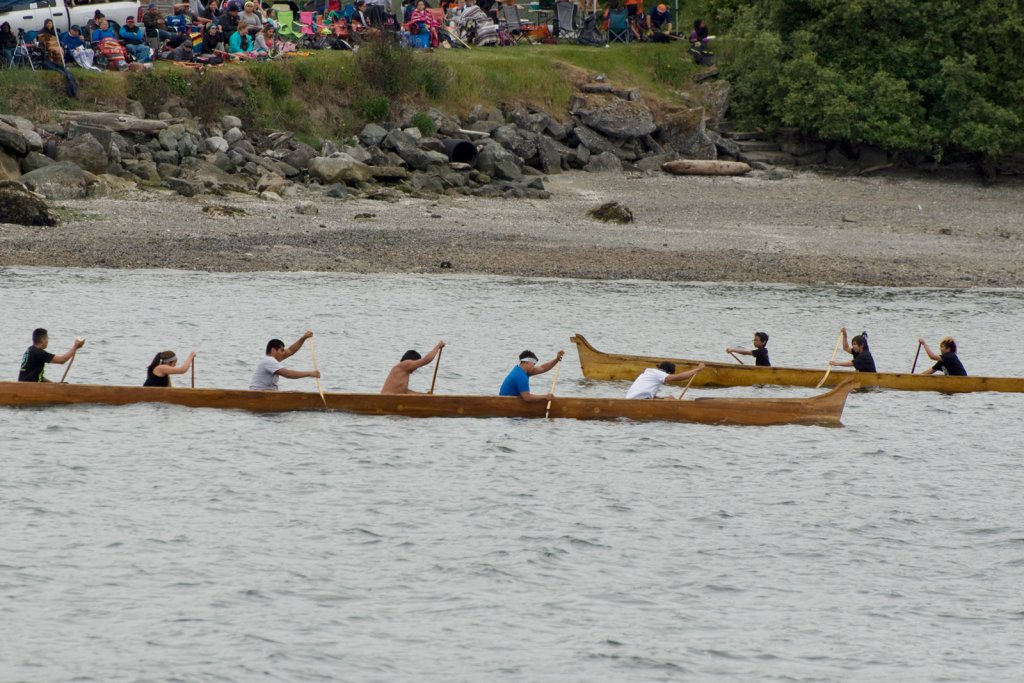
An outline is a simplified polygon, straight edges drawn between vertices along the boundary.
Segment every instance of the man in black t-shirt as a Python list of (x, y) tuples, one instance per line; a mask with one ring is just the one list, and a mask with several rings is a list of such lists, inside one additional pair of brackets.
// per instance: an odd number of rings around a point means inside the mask
[(764, 332), (755, 332), (753, 342), (754, 349), (749, 351), (741, 348), (727, 348), (726, 352), (732, 354), (750, 355), (754, 357), (755, 361), (755, 366), (769, 367), (771, 365), (768, 352), (766, 346), (769, 336)]
[(78, 349), (84, 345), (84, 340), (80, 338), (76, 339), (71, 349), (65, 354), (58, 356), (46, 351), (48, 344), (48, 334), (46, 329), (39, 328), (33, 331), (32, 339), (33, 345), (28, 348), (22, 358), (18, 380), (22, 382), (49, 382), (44, 377), (45, 365), (49, 363), (64, 364), (74, 357)]

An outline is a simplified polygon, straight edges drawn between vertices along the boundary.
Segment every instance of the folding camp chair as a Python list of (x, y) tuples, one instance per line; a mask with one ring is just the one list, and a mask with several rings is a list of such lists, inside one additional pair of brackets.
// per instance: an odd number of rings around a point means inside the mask
[(632, 29), (629, 22), (629, 15), (625, 8), (608, 12), (608, 20), (607, 43), (620, 42), (629, 43), (631, 40)]
[(555, 5), (555, 38), (569, 40), (574, 42), (578, 40), (580, 27), (579, 20), (578, 7), (575, 3), (559, 0)]
[(301, 40), (302, 36), (296, 29), (301, 27), (294, 21), (294, 12), (290, 10), (279, 10), (277, 14), (279, 25), (277, 31), (278, 35), (285, 39), (290, 39), (291, 41), (298, 42)]
[(528, 33), (536, 28), (536, 27), (521, 19), (518, 6), (511, 4), (501, 4), (500, 25), (503, 30), (516, 44), (524, 40), (529, 43), (533, 43)]

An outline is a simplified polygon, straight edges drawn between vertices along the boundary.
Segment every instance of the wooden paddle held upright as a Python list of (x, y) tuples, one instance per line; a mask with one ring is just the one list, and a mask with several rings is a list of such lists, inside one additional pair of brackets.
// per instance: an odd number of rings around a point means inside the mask
[[(313, 337), (311, 336), (309, 339), (313, 368), (314, 372), (319, 373), (317, 359)], [(315, 377), (317, 388), (326, 410), (328, 407), (322, 387), (320, 377)]]
[(825, 374), (816, 386), (816, 388), (821, 388), (829, 376), (833, 362), (838, 352), (843, 337), (842, 330), (838, 337)]
[(442, 353), (443, 353), (443, 347), (438, 350), (437, 356), (435, 360), (435, 366), (433, 372), (431, 384), (430, 389), (428, 393), (433, 395), (436, 382), (437, 376)]
[(677, 400), (681, 400), (690, 386), (693, 382), (696, 377), (699, 373), (699, 371), (693, 374), (683, 389)]
[[(550, 391), (549, 393), (554, 394), (556, 387), (560, 369), (561, 365), (561, 360), (560, 358), (556, 364), (556, 366)], [(552, 402), (553, 401), (549, 399), (547, 403), (545, 414), (545, 418), (549, 418)]]
[(913, 363), (912, 365), (911, 374), (915, 374), (916, 367), (922, 346), (922, 342), (919, 342)]
[(191, 373), (191, 388), (195, 389), (195, 357), (193, 357), (192, 362), (190, 367)]
[[(76, 354), (71, 358), (62, 375), (60, 382), (62, 384), (64, 383), (67, 377), (77, 355), (77, 349)], [(82, 337), (76, 337), (76, 342), (82, 341)]]

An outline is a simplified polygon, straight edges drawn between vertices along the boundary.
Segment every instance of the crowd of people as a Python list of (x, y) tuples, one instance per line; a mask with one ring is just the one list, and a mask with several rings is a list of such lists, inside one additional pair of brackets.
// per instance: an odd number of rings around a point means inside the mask
[[(187, 63), (218, 64), (227, 61), (271, 59), (298, 50), (323, 48), (350, 49), (370, 35), (387, 35), (410, 47), (456, 47), (509, 44), (526, 36), (550, 41), (566, 33), (558, 26), (559, 14), (555, 12), (553, 31), (521, 18), (514, 0), (442, 0), (436, 9), (423, 0), (403, 0), (400, 16), (392, 15), (387, 0), (354, 0), (343, 6), (340, 0), (328, 0), (315, 11), (303, 11), (291, 1), (286, 12), (256, 1), (193, 0), (174, 5), (172, 14), (165, 16), (154, 3), (149, 4), (138, 21), (136, 16), (106, 17), (99, 8), (84, 26), (75, 25), (65, 32), (58, 32), (49, 18), (39, 30), (25, 35), (40, 66), (61, 69), (73, 64), (89, 69), (127, 69), (132, 64), (147, 64), (158, 58)], [(613, 36), (620, 14), (628, 28), (627, 40), (667, 41), (683, 38), (673, 32), (673, 17), (666, 4), (657, 4), (645, 12), (640, 0), (613, 0), (603, 15), (606, 40)], [(18, 41), (8, 23), (0, 24), (0, 40), (5, 66), (13, 62)], [(709, 37), (703, 21), (697, 20), (689, 39), (692, 49), (707, 53)], [(584, 11), (572, 2), (558, 2), (572, 8), (573, 23)], [(572, 27), (568, 35), (582, 41), (581, 34)]]
[[(277, 391), (280, 377), (289, 379), (320, 378), (319, 369), (297, 370), (285, 367), (283, 362), (298, 352), (313, 335), (312, 331), (307, 331), (288, 347), (279, 339), (271, 339), (266, 345), (264, 357), (258, 362), (248, 388), (254, 391)], [(562, 361), (565, 352), (561, 350), (550, 360), (542, 364), (532, 351), (526, 350), (519, 355), (518, 362), (506, 376), (498, 391), (499, 396), (517, 397), (528, 402), (551, 401), (551, 393), (539, 394), (530, 391), (530, 378), (550, 371)], [(86, 341), (78, 337), (66, 353), (58, 355), (46, 351), (49, 341), (47, 329), (39, 328), (32, 333), (32, 344), (23, 354), (18, 379), (23, 382), (49, 382), (45, 377), (46, 364), (69, 364)], [(627, 398), (656, 399), (660, 389), (667, 384), (692, 378), (706, 367), (701, 363), (692, 369), (677, 373), (675, 364), (665, 361), (639, 375), (626, 393)], [(425, 356), (414, 350), (405, 352), (398, 363), (392, 367), (381, 390), (382, 394), (399, 394), (416, 393), (409, 389), (409, 379), (414, 372), (438, 359), (446, 344), (442, 339)], [(144, 387), (171, 387), (171, 376), (184, 374), (192, 368), (196, 353), (192, 351), (180, 365), (177, 355), (170, 350), (157, 353), (147, 367)], [(935, 353), (922, 338), (919, 345), (935, 363), (922, 374), (941, 373), (956, 376), (966, 376), (967, 372), (957, 355), (957, 344), (951, 336), (940, 340), (939, 353)], [(830, 365), (852, 367), (859, 372), (877, 372), (864, 332), (848, 341), (846, 328), (841, 329), (842, 348), (853, 357), (848, 361), (831, 360)], [(753, 342), (754, 349), (728, 348), (727, 353), (753, 356), (758, 366), (770, 366), (767, 349), (768, 334), (756, 331)]]

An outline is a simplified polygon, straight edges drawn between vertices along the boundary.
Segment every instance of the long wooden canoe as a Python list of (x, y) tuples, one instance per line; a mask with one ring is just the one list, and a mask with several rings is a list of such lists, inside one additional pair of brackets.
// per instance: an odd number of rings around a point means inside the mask
[[(49, 383), (0, 382), (0, 406), (36, 406), (82, 404), (122, 405), (140, 403), (164, 403), (199, 408), (216, 408), (267, 412), (324, 410), (324, 400), (329, 410), (375, 415), (401, 415), (415, 417), (505, 417), (544, 418), (545, 402), (528, 403), (513, 397), (412, 394), (397, 395), (333, 393), (291, 392), (56, 384)], [(826, 393), (807, 398), (700, 398), (693, 400), (645, 400), (557, 397), (551, 402), (551, 418), (649, 420), (744, 425), (807, 424), (839, 425), (847, 397), (856, 384), (851, 381)]]
[[(569, 340), (576, 344), (584, 378), (599, 380), (633, 380), (644, 370), (667, 360), (676, 364), (678, 372), (691, 369), (701, 362), (705, 363), (705, 369), (694, 378), (693, 386), (722, 387), (765, 385), (816, 387), (825, 374), (825, 369), (771, 367), (649, 356), (610, 354), (598, 351), (582, 335), (576, 334)], [(836, 386), (854, 377), (859, 386), (915, 391), (929, 391), (956, 393), (985, 391), (1006, 392), (1024, 392), (1024, 378), (1005, 377), (924, 375), (905, 373), (863, 373), (833, 368), (824, 386)]]

